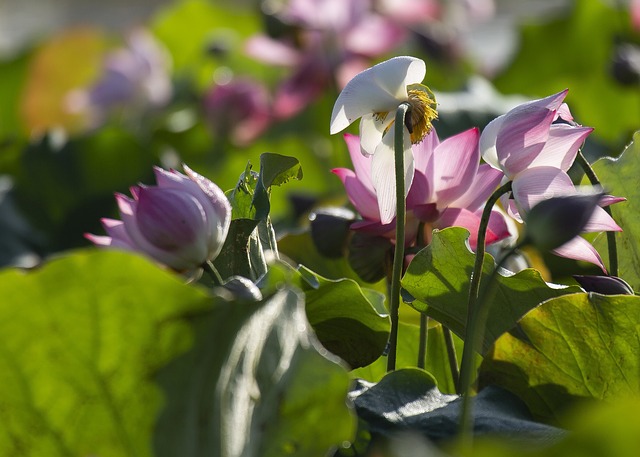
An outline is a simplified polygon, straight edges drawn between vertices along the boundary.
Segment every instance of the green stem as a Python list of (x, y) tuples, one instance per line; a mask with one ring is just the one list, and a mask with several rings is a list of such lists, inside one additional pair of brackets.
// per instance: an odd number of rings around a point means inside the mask
[[(428, 323), (429, 319), (427, 315), (421, 312), (420, 319), (420, 328), (419, 339), (418, 354), (417, 367), (422, 369), (426, 368), (427, 347), (428, 337)], [(418, 230), (416, 238), (416, 246), (421, 250), (424, 246), (424, 236), (425, 222), (419, 222), (418, 226)]]
[(452, 332), (446, 326), (442, 325), (443, 336), (447, 353), (450, 370), (454, 386), (459, 386), (459, 381), (460, 373), (459, 371), (457, 354), (455, 348)]
[[(492, 209), (495, 204), (503, 194), (511, 191), (511, 182), (508, 182), (495, 191), (489, 198), (483, 210), (478, 231), (475, 262), (473, 272), (470, 280), (465, 337), (458, 387), (457, 391), (465, 394), (465, 399), (463, 403), (470, 410), (468, 403), (471, 399), (468, 399), (474, 377), (472, 374), (474, 368), (475, 352), (475, 348), (473, 343), (474, 327), (477, 321), (477, 310), (478, 296), (484, 260), (486, 233)], [(465, 410), (463, 407), (463, 414), (461, 420), (461, 429), (465, 432), (467, 431), (470, 418), (465, 417)]]
[(428, 333), (428, 316), (422, 312), (420, 315), (420, 326), (419, 341), (418, 352), (417, 367), (425, 370), (426, 364), (426, 358)]
[(211, 261), (206, 261), (202, 266), (203, 269), (209, 274), (213, 281), (214, 285), (219, 286), (223, 285), (223, 281), (219, 273)]
[[(618, 276), (618, 259), (616, 238), (616, 233), (612, 231), (606, 231), (609, 259), (609, 274), (613, 276)], [(601, 184), (594, 170), (584, 156), (580, 150), (576, 156), (576, 160), (583, 170), (588, 178), (591, 184), (601, 186)], [(611, 217), (612, 215), (611, 208), (607, 206), (603, 208)]]
[[(494, 287), (496, 277), (508, 258), (512, 256), (524, 244), (520, 243), (513, 247), (505, 254), (492, 271), (486, 281), (477, 299), (473, 315), (467, 331), (467, 337), (465, 340), (462, 368), (467, 375), (461, 381), (463, 398), (460, 422), (460, 432), (462, 441), (467, 444), (471, 444), (473, 428), (473, 416), (472, 412), (473, 404), (471, 393), (475, 384), (475, 377), (469, 377), (473, 367), (473, 361), (475, 354), (481, 346), (484, 336), (484, 329), (488, 316), (489, 307), (486, 302), (488, 297)], [(467, 347), (471, 348), (469, 349), (467, 355)]]
[(395, 160), (396, 203), (396, 240), (393, 263), (390, 303), (391, 330), (389, 340), (389, 353), (387, 363), (387, 371), (395, 371), (399, 317), (400, 291), (400, 283), (404, 261), (406, 209), (404, 172), (404, 138), (405, 116), (411, 106), (407, 102), (398, 106), (395, 117), (395, 140), (394, 144)]

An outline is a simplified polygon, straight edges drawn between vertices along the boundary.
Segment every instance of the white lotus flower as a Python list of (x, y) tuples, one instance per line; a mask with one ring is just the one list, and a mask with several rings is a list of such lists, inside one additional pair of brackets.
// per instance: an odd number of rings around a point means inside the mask
[(339, 133), (360, 117), (360, 140), (361, 152), (366, 156), (373, 155), (371, 166), (371, 177), (378, 201), (381, 223), (386, 224), (391, 222), (396, 214), (396, 196), (394, 147), (395, 135), (394, 123), (396, 110), (401, 103), (406, 102), (411, 106), (405, 122), (404, 144), (405, 194), (409, 192), (414, 174), (414, 162), (410, 144), (418, 144), (431, 131), (432, 123), (437, 117), (435, 98), (430, 90), (420, 83), (426, 75), (426, 66), (423, 60), (407, 56), (400, 56), (380, 63), (356, 75), (345, 87), (337, 99), (333, 109), (330, 128), (331, 134)]

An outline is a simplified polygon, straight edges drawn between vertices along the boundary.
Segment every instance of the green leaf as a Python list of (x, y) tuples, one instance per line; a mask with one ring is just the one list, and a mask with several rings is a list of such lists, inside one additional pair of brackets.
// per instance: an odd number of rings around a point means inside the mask
[[(447, 394), (456, 394), (456, 387), (452, 377), (443, 332), (442, 325), (432, 322), (428, 334), (426, 363), (425, 370), (433, 376), (440, 391)], [(399, 323), (396, 368), (413, 368), (417, 366), (420, 327), (414, 325), (401, 322)], [(377, 382), (387, 374), (387, 356), (382, 356), (370, 365), (351, 371), (353, 376), (372, 382)], [(454, 341), (459, 362), (462, 352), (463, 342), (454, 335)]]
[(227, 237), (220, 253), (214, 261), (214, 265), (223, 279), (237, 275), (247, 277), (255, 281), (267, 271), (267, 265), (263, 250), (258, 228), (259, 224), (264, 224), (264, 221), (259, 221), (244, 218), (232, 220)]
[(329, 280), (314, 273), (301, 265), (298, 269), (305, 281), (300, 283), (306, 297), (306, 308), (307, 316), (319, 339), (326, 348), (343, 359), (353, 368), (365, 366), (376, 360), (385, 349), (389, 337), (390, 327), (390, 319), (384, 308), (384, 295), (371, 291), (366, 294), (355, 281), (349, 279)]
[(527, 403), (533, 414), (546, 420), (557, 419), (565, 407), (578, 398), (611, 399), (640, 392), (640, 357), (640, 297), (624, 295), (612, 296), (579, 293), (551, 299), (529, 313), (520, 321), (515, 329), (499, 338), (483, 362), (481, 375), (484, 382), (500, 385), (517, 394)]
[[(606, 191), (612, 195), (624, 197), (628, 200), (610, 207), (614, 218), (623, 229), (623, 233), (616, 233), (619, 267), (618, 276), (622, 277), (631, 285), (634, 290), (640, 290), (640, 190), (637, 184), (637, 179), (640, 168), (640, 132), (636, 132), (633, 140), (618, 159), (614, 161), (607, 159), (600, 160), (593, 165), (594, 170)], [(606, 233), (602, 233), (592, 242), (608, 266), (609, 262)]]
[(266, 219), (270, 212), (270, 188), (274, 185), (279, 186), (293, 179), (297, 180), (301, 180), (303, 176), (302, 169), (299, 162), (296, 158), (272, 153), (263, 153), (260, 157), (260, 172), (253, 197), (252, 204), (256, 211), (256, 218), (261, 219)]
[(120, 252), (85, 250), (53, 260), (31, 273), (11, 268), (0, 272), (0, 331), (3, 336), (0, 342), (0, 421), (0, 455), (19, 456), (119, 455), (150, 456), (154, 424), (163, 403), (161, 393), (151, 380), (152, 373), (172, 358), (188, 349), (192, 334), (181, 315), (209, 308), (211, 299), (202, 289), (184, 284), (177, 276), (160, 269), (144, 258)]
[(627, 12), (601, 1), (575, 0), (570, 17), (522, 27), (520, 48), (510, 68), (495, 81), (499, 90), (508, 93), (525, 93), (532, 96), (543, 97), (567, 88), (571, 89), (567, 100), (576, 119), (582, 124), (595, 127), (594, 134), (608, 141), (619, 141), (620, 137), (637, 128), (640, 121), (640, 113), (637, 108), (640, 103), (640, 96), (636, 86), (626, 87), (617, 84), (610, 74), (609, 69), (618, 37), (626, 35), (632, 36), (631, 21)]
[(268, 456), (296, 456), (325, 455), (332, 447), (352, 438), (355, 430), (355, 422), (345, 401), (349, 385), (348, 374), (339, 364), (320, 355), (304, 314), (304, 303), (301, 294), (285, 287), (261, 303), (229, 303), (216, 307), (213, 312), (194, 321), (197, 336), (193, 349), (160, 372), (158, 377), (167, 394), (167, 403), (157, 425), (155, 447), (158, 456)]
[(295, 270), (282, 263), (271, 265), (269, 274), (263, 287), (266, 291), (276, 289), (284, 282), (293, 283), (304, 291), (306, 298), (305, 306), (308, 319), (322, 345), (327, 349), (344, 360), (350, 367), (355, 368), (370, 364), (380, 356), (386, 347), (390, 330), (390, 320), (384, 305), (384, 296), (378, 292), (362, 288), (354, 281), (349, 279), (329, 280), (302, 266)]
[[(402, 287), (416, 299), (411, 306), (442, 323), (458, 335), (464, 338), (466, 327), (469, 279), (473, 270), (475, 255), (467, 248), (465, 241), (468, 237), (468, 231), (461, 228), (450, 228), (440, 231), (434, 231), (432, 240), (429, 246), (418, 253), (409, 266), (402, 280)], [(519, 319), (536, 306), (547, 299), (580, 291), (579, 287), (551, 286), (544, 281), (538, 271), (533, 269), (527, 269), (508, 277), (498, 276), (493, 292), (487, 299), (489, 310), (482, 348), (483, 352), (487, 351), (493, 342), (502, 334), (514, 326)], [(485, 255), (481, 287), (485, 287), (487, 279), (494, 264), (493, 258), (489, 255)]]

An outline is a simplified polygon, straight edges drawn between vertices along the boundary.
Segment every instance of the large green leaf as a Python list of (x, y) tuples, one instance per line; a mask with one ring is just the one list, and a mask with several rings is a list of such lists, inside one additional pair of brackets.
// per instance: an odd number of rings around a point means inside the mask
[(610, 296), (580, 293), (562, 296), (548, 301), (525, 316), (514, 330), (500, 337), (483, 362), (481, 377), (486, 382), (500, 385), (514, 392), (522, 398), (536, 416), (549, 420), (556, 419), (565, 407), (577, 398), (611, 399), (640, 392), (640, 356), (640, 297), (624, 295)]
[(497, 87), (502, 91), (510, 93), (524, 93), (528, 95), (542, 97), (558, 92), (566, 88), (570, 89), (567, 101), (580, 123), (595, 127), (594, 134), (609, 141), (619, 141), (640, 124), (640, 113), (637, 108), (640, 103), (640, 96), (636, 86), (626, 87), (616, 84), (609, 71), (616, 43), (621, 36), (631, 32), (630, 27), (631, 22), (627, 13), (604, 1), (576, 0), (570, 17), (525, 26), (522, 30), (520, 48), (510, 68), (496, 80)]
[[(619, 270), (618, 275), (626, 280), (634, 290), (640, 290), (640, 189), (637, 183), (637, 178), (640, 172), (640, 133), (635, 133), (633, 142), (626, 148), (621, 156), (616, 160), (603, 159), (594, 164), (594, 169), (605, 189), (613, 195), (627, 198), (628, 200), (610, 207), (614, 218), (623, 229), (622, 233), (616, 234), (618, 250)], [(600, 234), (594, 242), (595, 246), (608, 266), (607, 234)]]
[(355, 281), (349, 279), (329, 280), (300, 265), (296, 271), (281, 262), (271, 266), (268, 276), (262, 285), (264, 290), (275, 290), (284, 282), (293, 283), (305, 292), (306, 300), (305, 306), (308, 319), (322, 345), (336, 355), (342, 358), (350, 367), (355, 368), (370, 364), (378, 358), (386, 347), (390, 330), (390, 321), (384, 305), (384, 296), (378, 292), (360, 287)]
[(210, 307), (211, 299), (202, 289), (186, 285), (176, 276), (160, 269), (145, 259), (131, 254), (90, 250), (77, 252), (50, 262), (38, 270), (29, 272), (13, 269), (0, 271), (0, 384), (0, 422), (0, 454), (10, 456), (61, 456), (78, 455), (151, 456), (154, 424), (163, 402), (161, 393), (151, 380), (151, 374), (170, 359), (187, 350), (192, 336), (181, 315)]
[[(402, 280), (402, 286), (415, 300), (410, 304), (415, 308), (442, 323), (463, 338), (466, 327), (469, 281), (473, 268), (475, 257), (465, 244), (469, 232), (461, 228), (449, 228), (441, 231), (434, 231), (432, 240), (429, 246), (418, 253), (409, 266)], [(489, 310), (482, 348), (485, 352), (499, 336), (514, 326), (521, 317), (542, 302), (550, 298), (580, 291), (580, 288), (573, 286), (569, 287), (551, 286), (542, 279), (539, 272), (533, 269), (527, 269), (508, 277), (499, 275), (493, 287), (493, 292), (486, 299)], [(488, 254), (485, 258), (481, 287), (485, 287), (494, 262)]]
[(158, 423), (155, 445), (158, 456), (256, 456), (265, 457), (325, 455), (329, 449), (353, 437), (355, 422), (345, 401), (349, 385), (348, 373), (339, 364), (320, 355), (304, 314), (304, 302), (301, 293), (284, 287), (262, 303), (227, 303), (194, 320), (197, 336), (193, 350), (173, 362), (160, 372), (159, 379), (167, 394), (167, 403)]

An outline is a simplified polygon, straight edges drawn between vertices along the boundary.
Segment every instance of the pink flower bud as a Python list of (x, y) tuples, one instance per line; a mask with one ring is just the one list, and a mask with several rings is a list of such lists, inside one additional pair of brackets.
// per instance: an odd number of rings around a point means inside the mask
[(222, 190), (211, 181), (194, 172), (185, 165), (186, 176), (182, 173), (155, 168), (157, 186), (136, 186), (131, 189), (133, 199), (117, 193), (116, 198), (122, 220), (103, 219), (102, 223), (108, 236), (84, 235), (97, 246), (116, 247), (141, 252), (177, 271), (187, 271), (197, 269), (204, 263), (213, 259), (219, 254), (228, 232), (231, 216), (231, 207)]

